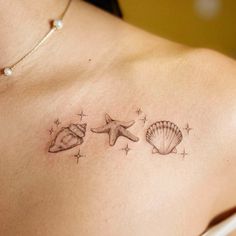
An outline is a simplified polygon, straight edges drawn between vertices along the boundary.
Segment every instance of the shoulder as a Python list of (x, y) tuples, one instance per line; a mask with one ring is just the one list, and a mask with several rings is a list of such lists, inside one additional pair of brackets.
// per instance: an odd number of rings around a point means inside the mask
[[(207, 132), (201, 137), (208, 140), (206, 145), (212, 145), (211, 149), (215, 152), (214, 160), (220, 168), (219, 176), (224, 183), (222, 191), (225, 201), (223, 204), (230, 206), (235, 203), (236, 189), (236, 184), (229, 181), (236, 178), (236, 101), (236, 62), (235, 60), (215, 51), (208, 49), (192, 49), (186, 48), (169, 58), (169, 62), (166, 61), (165, 67), (167, 71), (164, 72), (164, 77), (172, 89), (172, 94), (177, 94), (182, 99), (178, 100), (178, 106), (191, 112), (191, 116), (195, 116), (196, 122), (199, 127), (205, 127), (201, 130)], [(151, 80), (151, 84), (157, 87), (161, 85), (159, 78), (154, 76)], [(154, 73), (158, 75), (160, 74), (158, 70)]]
[[(147, 63), (143, 62), (147, 68), (151, 66), (151, 73), (146, 68), (145, 73), (150, 76), (143, 76), (143, 83), (148, 80), (148, 86), (141, 86), (146, 89), (145, 93), (149, 94), (150, 88), (155, 88), (152, 97), (151, 101), (157, 103), (164, 100), (165, 107), (163, 109), (168, 106), (174, 111), (177, 112), (176, 116), (183, 120), (186, 117), (190, 118), (197, 127), (196, 128), (200, 131), (198, 137), (203, 148), (207, 150), (211, 150), (210, 152), (206, 151), (208, 158), (213, 161), (208, 162), (209, 173), (214, 172), (214, 179), (221, 190), (220, 197), (220, 211), (235, 205), (236, 189), (236, 183), (230, 180), (236, 179), (236, 87), (236, 61), (220, 53), (207, 49), (193, 49), (181, 47), (166, 58), (153, 58)], [(158, 109), (155, 103), (151, 109)], [(165, 114), (169, 114), (169, 111), (165, 111)], [(174, 112), (169, 115), (175, 117), (174, 116)]]
[[(218, 143), (226, 153), (223, 155), (236, 164), (236, 159), (235, 155), (236, 149), (235, 145), (231, 145), (236, 141), (236, 61), (222, 54), (209, 49), (194, 49), (153, 36), (146, 35), (136, 38), (137, 42), (140, 40), (147, 46), (140, 49), (132, 44), (136, 49), (136, 53), (126, 61), (125, 66), (126, 72), (128, 67), (130, 71), (125, 75), (131, 75), (132, 84), (138, 88), (143, 100), (152, 109), (156, 109), (157, 103), (168, 104), (171, 111), (176, 110), (175, 102), (179, 108), (179, 112), (183, 113), (191, 110), (192, 115), (198, 119), (199, 125), (202, 122), (209, 127), (209, 134), (218, 138)], [(160, 105), (158, 105), (159, 109), (160, 114)], [(162, 109), (165, 109), (164, 104)]]
[(232, 88), (230, 85), (236, 84), (235, 82), (236, 70), (236, 61), (233, 59), (213, 50), (207, 49), (193, 49), (184, 55), (185, 63), (186, 66), (189, 65), (193, 71), (191, 71), (200, 74), (198, 75), (204, 76), (204, 78), (208, 81), (214, 80), (212, 81), (214, 81), (216, 85), (220, 85), (222, 90), (223, 89)]
[(216, 112), (222, 116), (227, 117), (228, 121), (227, 125), (231, 125), (231, 130), (236, 130), (236, 60), (233, 59), (213, 50), (201, 48), (195, 49), (165, 40), (159, 39), (154, 43), (147, 43), (148, 47), (138, 54), (136, 53), (130, 67), (133, 73), (136, 75), (134, 83), (138, 83), (145, 89), (149, 90), (151, 86), (158, 89), (161, 86), (167, 90), (169, 85), (173, 90), (182, 94), (182, 99), (189, 97), (194, 100), (198, 100), (199, 104), (211, 107)]
[[(194, 85), (198, 85), (199, 90), (195, 97), (195, 98), (199, 100), (202, 107), (205, 107), (201, 115), (202, 121), (207, 120), (204, 118), (208, 118), (207, 121), (213, 124), (213, 126), (209, 125), (212, 130), (211, 132), (213, 136), (217, 138), (217, 142), (216, 142), (221, 149), (221, 156), (226, 162), (226, 169), (224, 175), (229, 177), (231, 179), (236, 178), (236, 147), (234, 144), (236, 141), (236, 62), (235, 60), (215, 51), (207, 49), (197, 49), (185, 55), (185, 63), (181, 70), (190, 69), (189, 75), (192, 81), (188, 84)], [(236, 185), (233, 184), (232, 188), (234, 196), (236, 196)]]
[(236, 133), (236, 61), (220, 53), (207, 49), (194, 49), (184, 46), (150, 35), (144, 33), (141, 36), (135, 37), (136, 42), (132, 43), (130, 48), (126, 52), (132, 50), (132, 52), (127, 55), (120, 68), (119, 73), (121, 72), (123, 66), (125, 72), (120, 75), (126, 77), (125, 83), (135, 88), (135, 92), (132, 96), (137, 97), (139, 103), (141, 99), (146, 112), (151, 120), (162, 118), (176, 121), (179, 125), (187, 120), (194, 124), (195, 136), (192, 140), (191, 146), (198, 151), (196, 155), (197, 162), (202, 163), (203, 169), (198, 171), (204, 174), (205, 168), (211, 184), (221, 192), (218, 197), (219, 201), (219, 208), (215, 211), (220, 212), (235, 205), (236, 189), (235, 183), (231, 180), (236, 178)]
[[(150, 70), (146, 69), (145, 72), (149, 76), (143, 76), (144, 83), (148, 83), (147, 90), (151, 87), (158, 88), (163, 85), (163, 91), (170, 94), (175, 95), (180, 98), (178, 105), (184, 104), (184, 107), (192, 107), (192, 111), (200, 120), (210, 122), (209, 127), (220, 132), (222, 138), (219, 143), (226, 148), (231, 160), (236, 164), (236, 146), (232, 144), (236, 141), (236, 62), (235, 60), (215, 51), (208, 49), (195, 49), (180, 47), (164, 59), (159, 57), (150, 60), (149, 63), (143, 62), (147, 69), (150, 65)], [(153, 93), (152, 96), (159, 96)]]

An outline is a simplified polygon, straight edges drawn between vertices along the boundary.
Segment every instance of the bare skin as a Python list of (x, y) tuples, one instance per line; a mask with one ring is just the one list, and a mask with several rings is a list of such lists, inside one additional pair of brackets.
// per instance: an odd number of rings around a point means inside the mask
[[(0, 235), (10, 236), (15, 235), (73, 236), (77, 235), (86, 236), (141, 236), (145, 235), (192, 236), (200, 235), (214, 217), (236, 205), (236, 157), (236, 127), (235, 123), (236, 113), (236, 65), (235, 61), (210, 50), (189, 48), (149, 34), (127, 24), (85, 3), (74, 1), (65, 19), (65, 29), (54, 36), (35, 54), (17, 69), (15, 76), (0, 83), (0, 103), (1, 111), (0, 148), (1, 152), (0, 175)], [(29, 1), (25, 0), (13, 5), (8, 12), (3, 8), (14, 1), (0, 1), (2, 22), (0, 32), (0, 65), (5, 66), (29, 48), (47, 29), (47, 24), (42, 20), (57, 16), (63, 9), (67, 1), (61, 1), (57, 6), (53, 0)], [(184, 160), (179, 154), (162, 155), (152, 153), (152, 147), (145, 139), (145, 130), (156, 120), (172, 120), (182, 129), (188, 122), (193, 129), (188, 134), (183, 128), (183, 140), (177, 147), (179, 153), (185, 148), (188, 154)], [(76, 147), (59, 153), (49, 153), (48, 149), (53, 138), (49, 131), (52, 127), (56, 129), (55, 119), (60, 119), (59, 128), (79, 120), (81, 109), (86, 115), (82, 120), (89, 125), (80, 150)], [(127, 130), (139, 138), (136, 143), (123, 136), (119, 137), (113, 146), (109, 146), (109, 136), (105, 133), (99, 134), (89, 131), (104, 125), (105, 113), (115, 119), (128, 122), (135, 121)], [(10, 30), (9, 25), (13, 25), (21, 19), (20, 27)], [(35, 19), (35, 11), (40, 8), (46, 10)], [(29, 12), (25, 10), (24, 4), (31, 7)], [(125, 148), (127, 144), (131, 150), (126, 154)], [(142, 114), (137, 114), (137, 108), (142, 108)], [(143, 123), (144, 114), (148, 121)]]

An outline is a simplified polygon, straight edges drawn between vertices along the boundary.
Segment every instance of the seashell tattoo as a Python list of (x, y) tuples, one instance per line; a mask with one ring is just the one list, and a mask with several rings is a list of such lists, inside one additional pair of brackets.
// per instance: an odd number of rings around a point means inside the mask
[(56, 153), (62, 151), (67, 150), (82, 144), (84, 141), (83, 137), (84, 138), (85, 137), (87, 124), (85, 123), (83, 124), (71, 124), (67, 127), (65, 127), (61, 128), (59, 132), (56, 135), (54, 139), (49, 147), (48, 152), (52, 153)]
[(151, 125), (148, 129), (146, 133), (146, 139), (148, 143), (150, 143), (153, 147), (153, 149), (152, 154), (157, 153), (162, 155), (166, 155), (172, 153), (177, 153), (177, 151), (176, 146), (182, 141), (183, 137), (182, 133), (178, 127), (178, 126), (173, 123), (169, 121), (157, 121), (157, 122)]

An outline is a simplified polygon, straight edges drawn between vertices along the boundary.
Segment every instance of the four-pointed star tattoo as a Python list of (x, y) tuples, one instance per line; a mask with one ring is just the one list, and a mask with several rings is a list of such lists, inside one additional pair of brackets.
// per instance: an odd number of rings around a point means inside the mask
[(114, 120), (107, 114), (105, 116), (106, 123), (104, 126), (96, 128), (92, 128), (91, 131), (95, 133), (107, 133), (109, 136), (109, 142), (110, 146), (114, 146), (119, 136), (123, 136), (135, 142), (139, 141), (139, 138), (135, 136), (130, 132), (126, 129), (132, 126), (135, 122), (136, 121), (127, 121), (129, 122)]

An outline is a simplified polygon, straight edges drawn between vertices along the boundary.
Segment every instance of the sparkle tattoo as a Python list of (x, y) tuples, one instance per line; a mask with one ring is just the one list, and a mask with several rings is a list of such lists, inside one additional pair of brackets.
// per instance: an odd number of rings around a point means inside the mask
[(142, 114), (142, 112), (141, 108), (138, 108), (136, 111), (136, 112), (138, 115)]
[(49, 134), (52, 135), (54, 131), (54, 129), (52, 128), (50, 129), (49, 130)]
[(130, 126), (134, 125), (135, 121), (127, 121), (129, 122), (123, 121), (113, 120), (107, 113), (105, 116), (106, 124), (100, 127), (96, 128), (92, 128), (91, 131), (95, 133), (107, 133), (109, 136), (109, 142), (110, 146), (114, 146), (118, 138), (121, 136), (125, 137), (132, 141), (136, 142), (140, 139), (127, 130), (127, 128), (132, 127)]
[(120, 149), (125, 152), (126, 155), (128, 155), (128, 154), (131, 150), (128, 145), (128, 143), (124, 148)]
[(80, 117), (80, 121), (82, 121), (84, 117), (88, 116), (83, 112), (83, 110), (81, 110), (81, 112), (78, 114), (76, 114)]
[(190, 132), (193, 128), (190, 127), (188, 123), (187, 123), (185, 128), (183, 129), (186, 130), (187, 134), (189, 135)]
[(148, 120), (147, 121), (147, 116), (146, 115), (141, 119), (139, 119), (143, 122), (144, 126)]
[(56, 119), (54, 122), (54, 123), (57, 127), (62, 123), (58, 120), (60, 119)]
[(188, 154), (185, 150), (184, 148), (182, 152), (183, 153), (178, 154), (181, 155), (183, 159), (184, 159), (187, 154), (188, 156)]
[(81, 154), (80, 149), (79, 149), (77, 154), (74, 155), (74, 156), (76, 159), (77, 165), (79, 163), (79, 159), (83, 157), (86, 157), (86, 155)]

